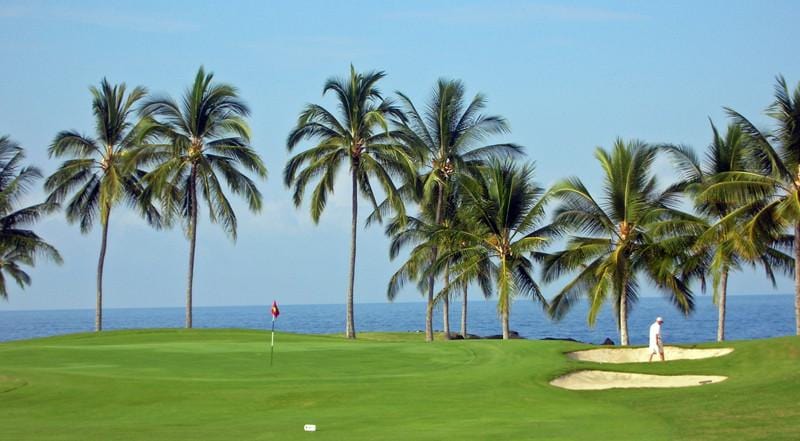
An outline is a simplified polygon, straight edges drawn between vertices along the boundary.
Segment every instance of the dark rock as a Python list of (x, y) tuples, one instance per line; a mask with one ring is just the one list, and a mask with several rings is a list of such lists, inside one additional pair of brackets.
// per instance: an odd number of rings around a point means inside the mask
[(550, 337), (546, 337), (541, 339), (541, 340), (552, 341), (567, 341), (579, 343), (584, 343), (580, 341), (572, 338), (566, 338)]
[(600, 344), (603, 345), (608, 345), (613, 346), (615, 345), (614, 341), (609, 338), (607, 338)]
[[(449, 339), (454, 340), (461, 340), (465, 339), (463, 335), (460, 333), (451, 333)], [(481, 339), (481, 337), (477, 335), (467, 333), (466, 339)]]
[[(524, 337), (521, 337), (518, 332), (514, 331), (509, 331), (509, 339), (524, 339)], [(485, 337), (483, 338), (488, 339), (501, 339), (503, 338), (502, 334), (497, 334), (499, 335), (493, 335)]]

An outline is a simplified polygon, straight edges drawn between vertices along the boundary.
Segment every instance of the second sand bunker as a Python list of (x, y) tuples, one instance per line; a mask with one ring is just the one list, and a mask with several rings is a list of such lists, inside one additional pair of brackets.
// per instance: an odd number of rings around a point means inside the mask
[(728, 377), (720, 376), (690, 375), (682, 375), (668, 376), (589, 370), (584, 370), (565, 375), (552, 380), (550, 384), (557, 387), (573, 390), (599, 390), (619, 388), (666, 388), (699, 386), (724, 381)]

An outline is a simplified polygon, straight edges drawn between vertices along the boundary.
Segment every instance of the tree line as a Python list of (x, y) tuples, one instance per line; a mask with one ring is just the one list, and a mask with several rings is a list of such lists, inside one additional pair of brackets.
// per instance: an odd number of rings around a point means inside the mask
[[(385, 96), (377, 86), (386, 74), (380, 71), (358, 72), (352, 65), (348, 76), (327, 79), (322, 95), (334, 95), (336, 111), (308, 103), (285, 141), (292, 155), (283, 169), (283, 180), (298, 208), (307, 200), (312, 220), (317, 224), (335, 187), (335, 179), (345, 168), (350, 178), (352, 214), (345, 335), (355, 339), (354, 295), (359, 199), (367, 200), (370, 212), (365, 223), (382, 223), (390, 240), (389, 255), (393, 260), (405, 250), (405, 259), (387, 283), (387, 298), (392, 301), (405, 284), (413, 283), (426, 298), (426, 341), (433, 341), (433, 307), (442, 305), (445, 338), (452, 337), (448, 304), (459, 295), (463, 301), (460, 334), (466, 339), (468, 288), (477, 287), (485, 298), (495, 295), (504, 340), (510, 337), (509, 318), (514, 298), (532, 298), (554, 319), (561, 319), (577, 301), (588, 301), (590, 326), (604, 304), (611, 302), (623, 346), (628, 344), (627, 320), (644, 282), (655, 286), (685, 315), (694, 311), (693, 285), (706, 291), (709, 281), (719, 313), (717, 340), (724, 340), (728, 275), (745, 267), (761, 267), (774, 286), (776, 272), (795, 276), (796, 327), (800, 336), (800, 136), (800, 85), (791, 93), (782, 77), (777, 77), (774, 100), (765, 113), (775, 123), (772, 131), (761, 130), (733, 109), (725, 108), (731, 120), (724, 134), (710, 121), (711, 141), (701, 159), (690, 146), (617, 139), (610, 148), (597, 147), (594, 155), (605, 177), (600, 189), (589, 190), (578, 177), (569, 177), (546, 189), (535, 181), (535, 168), (521, 145), (493, 140), (511, 133), (504, 117), (486, 114), (487, 100), (481, 93), (469, 98), (461, 81), (440, 78), (421, 107), (401, 92)], [(192, 290), (200, 203), (204, 204), (209, 218), (235, 240), (238, 220), (227, 196), (232, 193), (245, 199), (251, 212), (260, 212), (263, 198), (254, 179), (266, 179), (268, 170), (250, 142), (249, 108), (232, 85), (217, 82), (202, 67), (180, 99), (149, 95), (145, 88), (111, 84), (106, 80), (91, 89), (95, 136), (68, 129), (57, 134), (48, 150), (50, 157), (64, 160), (43, 185), (48, 195), (44, 203), (18, 208), (21, 199), (42, 175), (36, 167), (23, 166), (24, 150), (7, 136), (0, 139), (0, 296), (7, 298), (6, 275), (23, 288), (32, 282), (24, 269), (42, 258), (61, 263), (59, 252), (30, 228), (42, 217), (63, 208), (67, 220), (87, 234), (99, 220), (101, 241), (96, 277), (97, 296), (95, 330), (102, 330), (103, 272), (112, 209), (123, 203), (134, 209), (154, 228), (168, 228), (179, 223), (189, 240), (185, 327), (192, 327)], [(674, 166), (676, 181), (661, 184), (653, 167), (659, 156), (668, 157)], [(544, 297), (540, 284), (566, 279), (565, 285), (549, 300)]]

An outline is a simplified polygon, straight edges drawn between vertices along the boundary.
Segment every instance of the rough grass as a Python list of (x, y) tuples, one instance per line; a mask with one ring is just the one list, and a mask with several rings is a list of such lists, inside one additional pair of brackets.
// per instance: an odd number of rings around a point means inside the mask
[[(345, 440), (541, 439), (554, 440), (718, 440), (800, 440), (800, 337), (728, 343), (736, 349), (732, 355), (714, 359), (678, 361), (668, 363), (606, 365), (568, 360), (562, 353), (586, 346), (567, 342), (474, 340), (424, 343), (420, 334), (362, 334), (357, 342), (334, 336), (277, 335), (274, 367), (269, 367), (268, 332), (232, 330), (149, 330), (81, 334), (0, 344), (0, 440), (290, 440), (294, 439)], [(729, 376), (723, 383), (683, 389), (639, 389), (577, 392), (558, 389), (547, 384), (552, 378), (575, 369), (596, 369), (663, 374), (704, 374)], [(317, 424), (318, 432), (311, 434), (301, 430), (306, 423)]]

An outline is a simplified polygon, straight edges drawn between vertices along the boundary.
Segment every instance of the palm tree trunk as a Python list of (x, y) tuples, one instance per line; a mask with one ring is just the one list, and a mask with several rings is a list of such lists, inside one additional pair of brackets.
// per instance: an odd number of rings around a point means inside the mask
[(721, 342), (724, 341), (725, 329), (726, 305), (726, 298), (728, 274), (728, 270), (724, 269), (721, 275), (720, 285), (720, 291), (718, 301), (718, 318), (717, 341)]
[(498, 293), (501, 306), (501, 322), (503, 339), (507, 341), (510, 337), (509, 324), (509, 298), (510, 294), (508, 288), (508, 277), (505, 257), (501, 257), (501, 264), (500, 269), (501, 273), (501, 277), (504, 277), (506, 281), (503, 285), (503, 287), (498, 287)]
[(797, 223), (795, 227), (795, 238), (794, 242), (795, 262), (795, 302), (796, 324), (796, 334), (800, 336), (800, 223)]
[(103, 292), (102, 288), (103, 282), (104, 261), (106, 256), (107, 244), (108, 226), (110, 214), (110, 207), (106, 206), (106, 212), (101, 221), (102, 223), (102, 231), (101, 248), (98, 262), (96, 284), (96, 305), (95, 328), (96, 332), (102, 331), (102, 314)]
[(429, 291), (428, 300), (426, 306), (426, 330), (425, 342), (433, 342), (433, 329), (432, 325), (433, 317), (433, 302), (431, 288)]
[[(433, 298), (435, 279), (432, 273), (427, 281), (429, 282), (427, 298), (426, 319), (426, 342), (433, 342)], [(441, 221), (443, 205), (443, 190), (440, 184), (438, 188), (438, 194), (435, 224), (439, 225)], [(431, 265), (433, 266), (438, 257), (438, 249), (433, 246), (432, 253), (432, 260)]]
[(619, 319), (620, 341), (621, 346), (628, 346), (629, 342), (627, 320), (627, 295), (626, 284), (623, 284), (620, 298), (619, 311)]
[[(449, 309), (449, 293), (443, 297), (443, 323), (444, 339), (449, 341), (450, 337), (450, 332)], [(444, 284), (446, 290), (449, 286), (449, 264), (445, 269), (445, 279)]]
[(191, 180), (189, 188), (191, 201), (190, 214), (189, 234), (190, 246), (188, 271), (187, 282), (186, 307), (186, 328), (192, 328), (192, 306), (193, 280), (195, 256), (196, 244), (196, 236), (198, 216), (196, 186), (197, 171), (194, 165), (191, 172)]
[(346, 303), (346, 338), (355, 340), (356, 336), (354, 322), (354, 309), (353, 305), (354, 291), (355, 266), (356, 262), (356, 249), (358, 213), (357, 177), (355, 167), (352, 170), (352, 209), (351, 232), (351, 254), (350, 259), (349, 282)]
[(462, 300), (461, 323), (461, 334), (463, 339), (467, 339), (467, 308), (468, 304), (467, 299), (467, 285), (464, 285), (463, 292)]
[(507, 341), (510, 337), (509, 322), (509, 305), (508, 296), (505, 296), (503, 300), (502, 313), (501, 311), (502, 331), (503, 339)]

